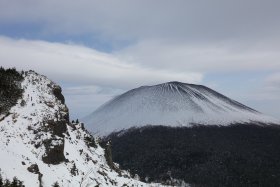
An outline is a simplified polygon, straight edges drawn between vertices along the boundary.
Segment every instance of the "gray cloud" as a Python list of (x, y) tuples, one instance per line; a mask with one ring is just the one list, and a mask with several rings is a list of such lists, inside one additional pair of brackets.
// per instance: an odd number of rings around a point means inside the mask
[(266, 77), (265, 82), (267, 85), (274, 87), (279, 87), (280, 89), (280, 72), (272, 74), (270, 76)]
[(81, 1), (54, 0), (42, 1), (31, 0), (11, 1), (5, 0), (0, 2), (0, 23), (39, 23), (42, 27), (42, 31), (46, 33), (66, 33), (75, 34), (94, 33), (107, 38), (116, 39), (133, 39), (140, 40), (150, 38), (161, 38), (180, 41), (198, 42), (213, 41), (227, 39), (237, 39), (248, 40), (278, 35), (280, 28), (279, 22), (280, 12), (279, 13), (280, 3), (278, 0), (243, 0), (227, 1), (219, 0), (205, 1), (201, 0), (195, 1), (183, 0), (171, 1), (173, 0), (155, 1), (132, 1), (128, 0), (114, 1), (81, 0)]
[(247, 97), (247, 103), (259, 110), (271, 115), (279, 119), (280, 93), (280, 71), (271, 74), (267, 76), (261, 81), (260, 80), (259, 85), (255, 90), (251, 90), (251, 94)]
[(280, 71), (277, 73), (272, 74), (265, 78), (264, 83), (264, 92), (270, 95), (270, 97), (268, 98), (272, 99), (274, 98), (279, 100), (279, 104), (280, 102), (280, 96), (279, 98), (280, 94)]
[(63, 93), (66, 97), (67, 104), (70, 109), (70, 117), (73, 119), (85, 116), (94, 110), (99, 106), (103, 104), (104, 104), (104, 102), (109, 100), (118, 95), (124, 92), (126, 90), (118, 89), (113, 89), (109, 87), (103, 87), (92, 85), (77, 85), (75, 86), (63, 86)]
[(103, 87), (92, 85), (80, 85), (78, 86), (68, 86), (63, 90), (64, 94), (71, 95), (76, 96), (74, 95), (85, 96), (99, 94), (111, 96), (114, 96), (119, 94), (125, 91), (122, 89), (118, 89), (114, 88), (114, 89), (110, 87)]
[(268, 41), (260, 41), (254, 45), (242, 46), (242, 44), (238, 44), (229, 41), (225, 42), (218, 42), (210, 44), (198, 44), (194, 45), (173, 43), (173, 44), (163, 42), (163, 41), (150, 41), (143, 41), (116, 52), (115, 53), (119, 58), (134, 64), (140, 64), (147, 67), (153, 67), (159, 69), (167, 69), (179, 71), (184, 70), (206, 72), (219, 72), (254, 71), (259, 71), (280, 70), (280, 53), (279, 55), (280, 46), (271, 47)]
[(130, 64), (125, 61), (122, 61), (112, 54), (98, 52), (96, 50), (81, 46), (70, 44), (55, 43), (40, 41), (18, 40), (2, 37), (0, 37), (0, 53), (1, 65), (8, 67), (14, 66), (18, 68), (27, 69), (33, 69), (37, 71), (62, 82), (72, 82), (72, 84), (89, 85), (93, 85), (126, 89), (148, 84), (153, 84), (175, 80), (186, 82), (201, 82), (203, 76), (201, 73), (188, 71), (182, 72), (178, 72), (166, 70), (159, 70), (151, 68), (146, 68), (139, 66), (141, 65)]
[(178, 72), (193, 71), (224, 71), (241, 70), (246, 71), (279, 69), (280, 31), (279, 17), (280, 19), (280, 0), (245, 0), (225, 1), (221, 0), (205, 1), (201, 0), (195, 1), (182, 0), (174, 1), (169, 0), (159, 1), (132, 1), (128, 0), (112, 1), (83, 0), (79, 1), (56, 0), (40, 1), (32, 0), (10, 1), (0, 1), (0, 24), (34, 24), (40, 27), (42, 35), (52, 35), (56, 33), (68, 34), (71, 41), (71, 35), (80, 35), (84, 34), (95, 35), (99, 38), (113, 43), (119, 40), (131, 41), (127, 47), (115, 50), (114, 54), (122, 61), (150, 69), (154, 68)]

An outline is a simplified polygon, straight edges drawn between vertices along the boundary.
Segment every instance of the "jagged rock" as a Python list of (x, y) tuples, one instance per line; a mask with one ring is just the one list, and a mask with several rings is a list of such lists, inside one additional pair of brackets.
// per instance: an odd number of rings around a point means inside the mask
[(37, 164), (34, 164), (30, 165), (27, 169), (28, 171), (35, 174), (39, 174), (40, 173), (39, 168)]
[(55, 165), (60, 163), (64, 161), (65, 161), (64, 150), (64, 140), (62, 139), (47, 139), (49, 140), (45, 140), (43, 143), (45, 147), (46, 151), (42, 158), (43, 162), (47, 164), (51, 164)]
[(62, 116), (62, 119), (66, 120), (67, 123), (69, 123), (69, 110), (65, 104), (64, 107), (62, 107), (60, 111), (60, 115)]
[(57, 99), (61, 101), (62, 104), (65, 104), (65, 99), (63, 95), (62, 94), (62, 90), (60, 86), (56, 85), (54, 85), (53, 89), (53, 93), (56, 97)]
[(49, 120), (47, 123), (46, 130), (49, 131), (53, 132), (51, 133), (60, 137), (63, 137), (63, 133), (65, 133), (67, 129), (66, 127), (67, 123), (67, 121), (63, 120), (59, 121)]
[(37, 164), (33, 164), (27, 168), (28, 171), (35, 174), (38, 174), (39, 187), (42, 187), (42, 179), (43, 175), (39, 170), (39, 168)]

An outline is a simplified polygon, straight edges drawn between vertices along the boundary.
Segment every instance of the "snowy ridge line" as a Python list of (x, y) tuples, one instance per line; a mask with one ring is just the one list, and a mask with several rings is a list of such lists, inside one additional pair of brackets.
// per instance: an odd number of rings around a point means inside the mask
[[(0, 148), (1, 152), (0, 156), (1, 164), (0, 162), (1, 173), (3, 177), (11, 180), (15, 176), (23, 182), (26, 187), (35, 187), (41, 185), (44, 187), (51, 187), (56, 181), (61, 186), (65, 187), (90, 186), (121, 186), (125, 185), (130, 186), (159, 186), (159, 184), (147, 184), (133, 179), (127, 171), (116, 172), (109, 167), (104, 156), (104, 149), (97, 144), (95, 148), (90, 146), (85, 142), (85, 138), (92, 136), (83, 128), (82, 124), (70, 124), (67, 120), (68, 110), (62, 98), (58, 98), (53, 92), (60, 87), (47, 78), (32, 71), (29, 71), (24, 73), (24, 79), (21, 85), (24, 90), (23, 96), (18, 102), (18, 104), (11, 108), (9, 115), (0, 122)], [(65, 159), (55, 164), (46, 164), (42, 157), (46, 156), (47, 149), (52, 149), (57, 147), (61, 148)], [(66, 123), (65, 131), (61, 135), (53, 132), (51, 128), (56, 128), (60, 124)], [(32, 166), (33, 172), (29, 171)]]
[(280, 121), (269, 116), (264, 115), (257, 111), (223, 95), (207, 87), (200, 85), (189, 84), (177, 82), (170, 82), (152, 86), (144, 86), (136, 88), (114, 98), (103, 105), (91, 114), (87, 116), (83, 119), (86, 123), (91, 131), (97, 133), (101, 136), (106, 136), (113, 132), (127, 129), (134, 126), (139, 127), (147, 125), (185, 126), (190, 128), (193, 124), (216, 125), (227, 126), (236, 123), (246, 123), (254, 121), (263, 123), (274, 124), (280, 124)]

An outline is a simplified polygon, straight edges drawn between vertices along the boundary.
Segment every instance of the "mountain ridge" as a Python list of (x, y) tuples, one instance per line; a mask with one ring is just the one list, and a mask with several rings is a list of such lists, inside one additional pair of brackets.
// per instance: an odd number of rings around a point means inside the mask
[(20, 85), (23, 90), (22, 96), (18, 100), (15, 105), (11, 107), (9, 111), (0, 121), (0, 161), (0, 171), (2, 178), (11, 180), (15, 175), (27, 187), (31, 186), (50, 187), (56, 182), (61, 186), (121, 186), (125, 185), (132, 186), (153, 186), (157, 184), (147, 184), (136, 180), (126, 171), (121, 170), (115, 171), (109, 166), (104, 149), (99, 145), (97, 140), (85, 129), (83, 123), (69, 123), (69, 112), (59, 86), (44, 76), (40, 75), (33, 71), (28, 71), (22, 73), (23, 79)]

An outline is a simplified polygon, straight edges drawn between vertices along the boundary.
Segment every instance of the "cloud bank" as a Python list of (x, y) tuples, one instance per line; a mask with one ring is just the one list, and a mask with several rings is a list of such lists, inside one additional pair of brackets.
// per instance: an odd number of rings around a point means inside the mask
[(116, 54), (122, 59), (133, 64), (140, 64), (146, 67), (151, 67), (159, 69), (167, 69), (177, 71), (182, 71), (186, 70), (211, 73), (216, 72), (235, 72), (246, 71), (250, 72), (259, 71), (273, 71), (277, 70), (280, 71), (280, 54), (279, 52), (280, 46), (273, 48), (268, 41), (264, 41), (260, 40), (253, 45), (245, 46), (230, 41), (211, 43), (213, 44), (187, 44), (169, 43), (162, 41), (144, 41), (128, 47), (116, 52)]
[(10, 24), (13, 23), (38, 24), (42, 33), (84, 34), (87, 33), (97, 34), (101, 37), (117, 40), (123, 40), (134, 39), (139, 40), (153, 38), (164, 38), (170, 40), (194, 42), (204, 41), (214, 41), (228, 39), (253, 40), (258, 37), (259, 38), (278, 35), (280, 30), (279, 19), (279, 12), (280, 2), (277, 0), (245, 0), (226, 1), (220, 0), (204, 1), (200, 0), (196, 1), (182, 0), (172, 1), (174, 0), (156, 0), (152, 1), (148, 0), (136, 1), (125, 0), (113, 1), (83, 0), (77, 1), (59, 0), (61, 1), (52, 0), (44, 1), (28, 0), (12, 1), (4, 0), (0, 2), (0, 23)]
[(176, 80), (186, 82), (192, 82), (196, 83), (201, 82), (203, 76), (201, 73), (186, 71), (181, 73), (164, 70), (159, 70), (151, 68), (146, 68), (133, 64), (122, 61), (114, 55), (100, 52), (86, 47), (70, 44), (54, 43), (43, 41), (32, 41), (20, 39), (21, 40), (12, 39), (4, 37), (0, 37), (0, 53), (1, 65), (8, 67), (15, 67), (23, 69), (33, 69), (49, 76), (58, 81), (76, 83), (82, 85), (94, 85), (127, 89), (147, 84), (153, 84)]

